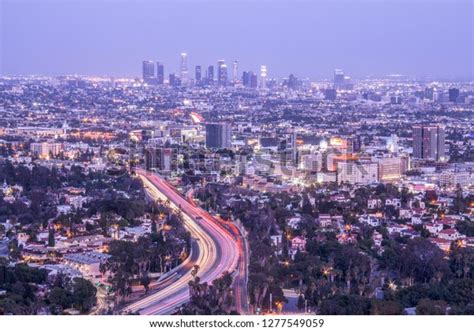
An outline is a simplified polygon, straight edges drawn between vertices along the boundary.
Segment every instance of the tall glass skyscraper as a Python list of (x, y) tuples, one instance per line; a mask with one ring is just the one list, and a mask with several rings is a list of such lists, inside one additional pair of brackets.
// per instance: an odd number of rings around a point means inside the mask
[(206, 126), (206, 148), (231, 148), (231, 125), (228, 123), (207, 123)]
[(335, 69), (334, 72), (334, 88), (341, 88), (344, 86), (345, 82), (345, 78), (344, 71), (341, 69)]
[(218, 85), (221, 86), (226, 86), (227, 84), (228, 75), (227, 72), (227, 65), (226, 65), (224, 60), (219, 60), (218, 63)]
[(233, 64), (232, 79), (235, 84), (238, 80), (238, 61), (234, 61)]
[(260, 68), (260, 88), (266, 88), (267, 72), (267, 66), (265, 65), (261, 65)]
[(155, 77), (155, 66), (153, 61), (144, 60), (142, 64), (142, 75), (144, 82), (148, 83), (152, 83)]
[(187, 64), (187, 53), (181, 53), (180, 72), (180, 78), (182, 83), (184, 83), (188, 81), (188, 73), (189, 75)]
[(421, 159), (426, 159), (438, 161), (443, 161), (445, 158), (445, 136), (444, 127), (437, 125), (418, 125), (413, 127), (413, 157)]
[(200, 65), (197, 65), (195, 68), (195, 80), (196, 82), (200, 82), (202, 78), (202, 70)]
[(157, 67), (157, 84), (161, 85), (164, 84), (164, 67), (163, 63), (158, 62), (156, 63)]

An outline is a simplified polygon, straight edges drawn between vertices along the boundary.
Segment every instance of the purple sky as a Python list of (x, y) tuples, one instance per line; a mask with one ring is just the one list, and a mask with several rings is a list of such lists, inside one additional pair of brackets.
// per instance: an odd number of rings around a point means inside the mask
[(474, 64), (473, 44), (474, 16), (472, 0), (401, 0), (261, 1), (205, 1), (195, 0), (151, 1), (141, 0), (116, 1), (94, 0), (0, 0), (0, 73), (5, 75), (26, 74), (73, 74), (139, 77), (143, 58), (164, 61), (166, 74), (177, 71), (179, 64), (179, 55), (183, 50), (189, 54), (188, 64), (191, 72), (196, 64), (215, 65), (218, 59), (225, 59), (230, 67), (233, 60), (239, 60), (239, 70), (257, 70), (260, 64), (268, 65), (269, 77), (283, 77), (292, 72), (301, 77), (320, 78), (331, 77), (335, 67), (343, 68), (347, 74), (355, 77), (376, 76), (397, 73), (420, 77), (426, 76), (438, 78), (473, 78)]

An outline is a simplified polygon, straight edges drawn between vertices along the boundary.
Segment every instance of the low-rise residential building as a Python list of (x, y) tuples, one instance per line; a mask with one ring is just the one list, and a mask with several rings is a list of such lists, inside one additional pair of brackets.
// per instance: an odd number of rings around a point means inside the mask
[(101, 263), (106, 262), (110, 255), (105, 254), (96, 252), (87, 252), (83, 253), (79, 253), (67, 254), (63, 256), (65, 264), (70, 266), (78, 270), (82, 273), (84, 277), (89, 278), (99, 278), (102, 274), (100, 268)]

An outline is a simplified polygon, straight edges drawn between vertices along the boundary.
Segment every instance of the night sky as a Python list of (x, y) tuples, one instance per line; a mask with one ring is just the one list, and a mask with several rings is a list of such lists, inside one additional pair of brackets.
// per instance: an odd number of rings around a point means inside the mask
[(216, 65), (217, 59), (225, 59), (229, 68), (234, 60), (239, 60), (239, 70), (257, 70), (261, 64), (267, 64), (270, 77), (283, 77), (292, 72), (299, 76), (317, 79), (332, 77), (334, 68), (343, 68), (347, 74), (354, 77), (381, 76), (394, 73), (420, 77), (445, 78), (473, 78), (473, 39), (474, 23), (473, 0), (403, 0), (261, 1), (176, 1), (26, 0), (0, 0), (0, 23), (1, 33), (0, 72), (5, 75), (44, 74), (50, 75), (73, 74), (135, 77), (140, 76), (142, 59), (164, 61), (166, 75), (179, 70), (179, 53), (187, 51), (189, 68), (192, 73), (195, 64)]

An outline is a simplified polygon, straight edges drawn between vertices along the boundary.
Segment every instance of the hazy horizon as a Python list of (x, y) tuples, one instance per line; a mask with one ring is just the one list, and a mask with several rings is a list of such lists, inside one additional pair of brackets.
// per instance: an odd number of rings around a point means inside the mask
[(270, 77), (283, 77), (293, 73), (300, 77), (319, 79), (332, 77), (334, 68), (341, 68), (352, 77), (382, 76), (397, 74), (420, 78), (424, 77), (453, 79), (473, 77), (473, 1), (450, 1), (446, 0), (424, 1), (391, 0), (387, 2), (377, 1), (269, 1), (193, 1), (110, 1), (0, 0), (0, 75), (61, 75), (76, 74), (90, 76), (141, 77), (141, 61), (147, 59), (165, 62), (165, 75), (178, 71), (181, 52), (188, 52), (188, 70), (193, 74), (195, 65), (216, 65), (217, 59), (225, 59), (230, 71), (233, 60), (239, 61), (239, 72), (246, 70), (258, 71), (260, 64), (267, 65)]

